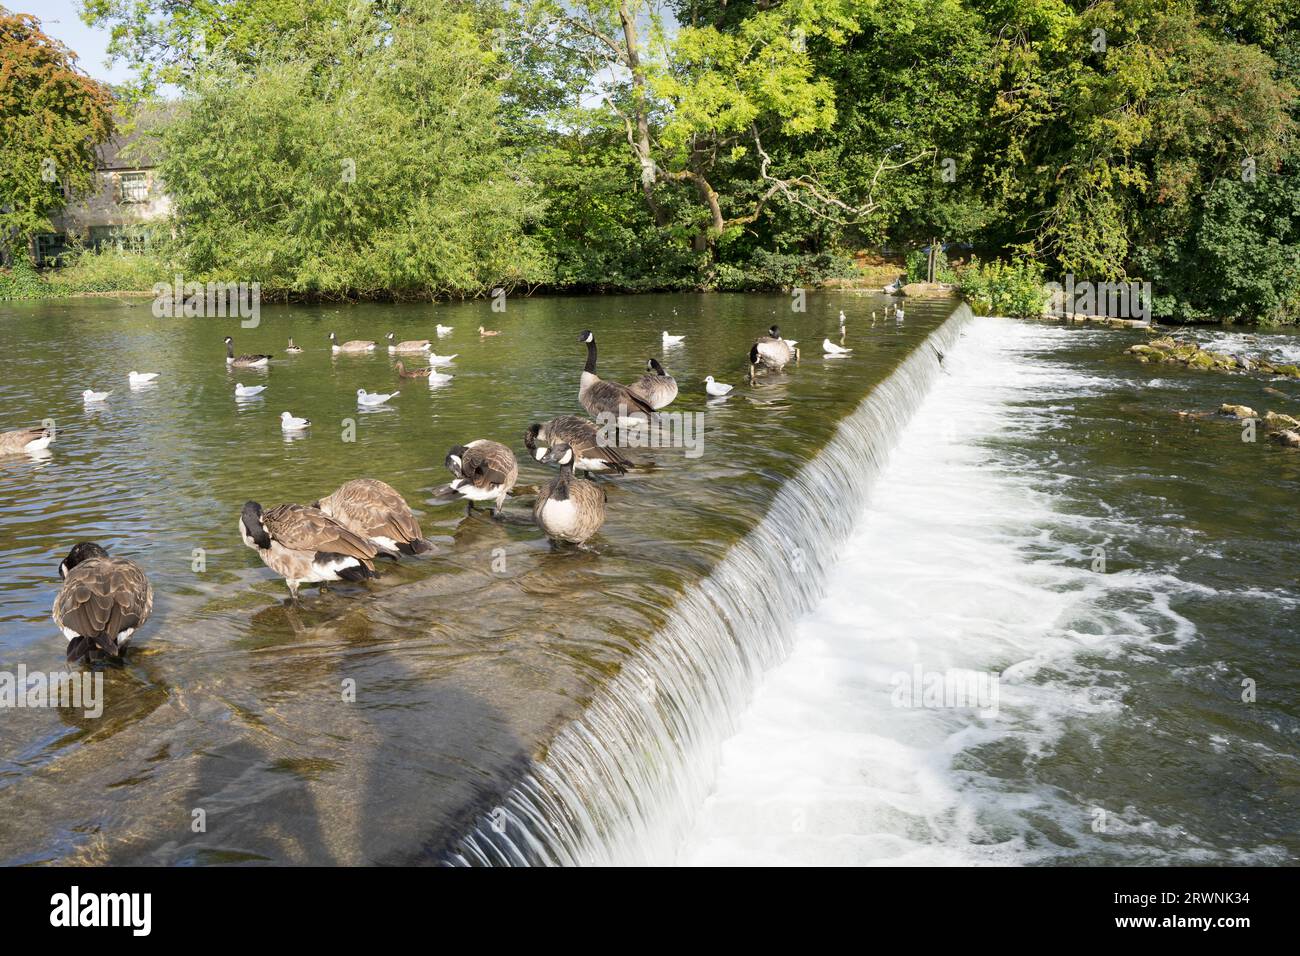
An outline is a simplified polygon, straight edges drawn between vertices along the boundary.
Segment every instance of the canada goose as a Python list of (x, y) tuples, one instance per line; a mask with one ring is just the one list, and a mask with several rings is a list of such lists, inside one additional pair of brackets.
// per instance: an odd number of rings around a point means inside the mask
[(112, 394), (111, 390), (101, 392), (97, 392), (87, 389), (82, 392), (83, 402), (89, 404), (103, 402), (108, 396)]
[(311, 423), (310, 419), (293, 416), (290, 412), (284, 411), (281, 416), (282, 430), (286, 432), (302, 431), (310, 427)]
[(242, 508), (239, 530), (245, 544), (256, 551), (265, 565), (285, 579), (293, 601), (297, 601), (299, 587), (305, 583), (321, 583), (341, 580), (356, 581), (377, 577), (373, 563), (378, 551), (370, 543), (318, 509), (295, 504), (283, 504), (264, 511), (258, 502), (248, 501)]
[(562, 443), (569, 446), (574, 452), (574, 467), (590, 473), (608, 471), (623, 474), (634, 465), (614, 446), (600, 441), (599, 431), (595, 423), (578, 416), (561, 416), (544, 423), (530, 425), (524, 436), (524, 445), (536, 460), (542, 461), (550, 446)]
[(53, 428), (35, 427), (8, 431), (0, 434), (0, 456), (4, 455), (24, 453), (33, 453), (45, 450), (53, 440), (54, 436)]
[(303, 349), (295, 344), (293, 337), (290, 337), (285, 352), (291, 354), (298, 354), (302, 353)]
[(496, 336), (502, 333), (498, 330), (487, 330), (481, 325), (478, 330), (481, 337), (487, 337)]
[(375, 347), (375, 342), (368, 340), (349, 340), (340, 345), (334, 332), (330, 332), (329, 336), (332, 352), (337, 353), (341, 352), (356, 353), (373, 351)]
[(251, 398), (260, 395), (268, 387), (264, 385), (254, 386), (245, 386), (240, 383), (236, 383), (234, 394), (236, 398)]
[(494, 516), (503, 506), (507, 494), (514, 486), (518, 477), (518, 466), (514, 454), (504, 445), (493, 440), (479, 439), (466, 444), (453, 447), (444, 461), (454, 479), (446, 490), (459, 496), (467, 501), (467, 514), (472, 510), (475, 502), (495, 501), (490, 513)]
[(432, 544), (423, 537), (418, 521), (400, 493), (386, 483), (376, 479), (363, 478), (348, 481), (330, 495), (316, 502), (312, 506), (364, 539), (382, 555), (396, 559), (398, 552), (411, 555), (432, 551)]
[(852, 348), (847, 348), (837, 345), (826, 338), (823, 342), (823, 350), (825, 355), (846, 355), (852, 352)]
[(677, 397), (678, 387), (674, 378), (666, 373), (659, 361), (650, 357), (647, 362), (647, 374), (642, 375), (638, 380), (628, 387), (631, 392), (646, 401), (654, 410), (658, 410), (672, 403)]
[(134, 371), (128, 372), (128, 381), (131, 388), (136, 388), (151, 384), (159, 378), (160, 373), (141, 373)]
[(458, 356), (458, 353), (447, 355), (440, 355), (430, 352), (427, 357), (430, 366), (434, 367), (451, 364)]
[(440, 337), (444, 337), (453, 331), (454, 327), (446, 326), (439, 324), (436, 327), (436, 334)]
[(142, 569), (132, 561), (112, 557), (100, 546), (91, 542), (82, 542), (75, 545), (59, 566), (59, 574), (63, 582), (53, 604), (53, 620), (68, 640), (67, 661), (76, 662), (97, 648), (111, 657), (119, 657), (135, 631), (147, 621), (151, 613), (153, 597), (151, 585)]
[(718, 397), (724, 396), (730, 393), (734, 387), (733, 385), (716, 382), (713, 376), (709, 375), (705, 380), (707, 394), (711, 396)]
[(412, 353), (429, 351), (432, 343), (428, 340), (408, 340), (400, 342), (395, 342), (395, 334), (390, 331), (386, 336), (389, 353)]
[(759, 366), (779, 371), (792, 361), (798, 361), (799, 352), (793, 343), (781, 338), (779, 327), (773, 324), (768, 331), (768, 335), (758, 339), (750, 349), (749, 359), (751, 383)]
[(670, 346), (677, 345), (684, 341), (685, 335), (675, 335), (671, 334), (665, 330), (662, 334), (662, 342), (664, 346)]
[(434, 369), (430, 367), (407, 369), (402, 361), (398, 360), (395, 364), (395, 368), (399, 378), (415, 379), (428, 377), (433, 373)]
[(904, 284), (905, 274), (900, 274), (894, 282), (884, 287), (882, 291), (887, 295), (896, 295), (900, 293)]
[(368, 393), (365, 389), (359, 388), (357, 391), (357, 400), (359, 405), (364, 406), (377, 406), (385, 403), (390, 399), (400, 394), (400, 392), (396, 391), (392, 393)]
[(265, 354), (245, 354), (235, 357), (232, 337), (228, 336), (223, 340), (227, 350), (226, 363), (228, 367), (265, 367), (272, 356)]
[(539, 490), (534, 507), (534, 518), (539, 527), (550, 537), (579, 545), (583, 544), (599, 530), (606, 518), (606, 493), (602, 487), (591, 481), (574, 477), (575, 454), (572, 448), (562, 442), (551, 447), (540, 461), (554, 464), (561, 466), (559, 475)]
[(585, 329), (580, 335), (580, 341), (587, 345), (587, 360), (580, 378), (579, 400), (588, 413), (599, 420), (602, 415), (617, 417), (617, 425), (626, 426), (645, 424), (654, 410), (646, 401), (621, 384), (600, 379), (596, 374), (597, 348), (594, 333)]

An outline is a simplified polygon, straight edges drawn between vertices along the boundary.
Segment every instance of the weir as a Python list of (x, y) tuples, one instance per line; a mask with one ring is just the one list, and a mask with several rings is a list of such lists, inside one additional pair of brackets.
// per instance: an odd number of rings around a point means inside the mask
[(838, 551), (848, 537), (875, 480), (922, 397), (942, 370), (942, 360), (971, 318), (969, 307), (961, 305), (865, 396), (821, 451), (780, 488), (763, 520), (694, 588), (685, 593), (658, 632), (632, 655), (575, 720), (562, 728), (527, 775), (440, 856), (447, 865), (669, 864), (697, 809), (710, 791), (721, 744), (732, 733), (762, 674), (789, 654), (794, 622), (816, 604)]

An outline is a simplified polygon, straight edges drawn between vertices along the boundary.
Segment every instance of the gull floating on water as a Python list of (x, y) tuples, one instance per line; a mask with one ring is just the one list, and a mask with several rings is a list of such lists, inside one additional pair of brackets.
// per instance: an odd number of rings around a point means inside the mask
[(430, 352), (426, 358), (430, 366), (449, 365), (457, 358), (458, 353), (445, 356)]
[(665, 330), (662, 334), (662, 341), (665, 346), (677, 345), (684, 341), (685, 335), (673, 335)]
[(96, 392), (87, 388), (82, 394), (83, 401), (89, 403), (102, 402), (111, 394), (111, 390), (102, 392)]
[(284, 411), (281, 416), (281, 420), (282, 430), (288, 432), (305, 430), (311, 426), (311, 421), (306, 418), (293, 416), (289, 411)]
[(131, 370), (128, 374), (128, 380), (131, 387), (135, 387), (145, 385), (152, 383), (159, 378), (160, 373), (142, 373)]
[(843, 355), (851, 352), (853, 348), (846, 348), (832, 343), (828, 338), (823, 340), (823, 346), (824, 354), (829, 355)]
[(238, 398), (247, 398), (256, 396), (263, 392), (268, 386), (263, 385), (255, 386), (245, 386), (240, 383), (236, 383), (235, 390), (235, 396)]
[(443, 337), (451, 333), (454, 327), (446, 326), (439, 324), (436, 327), (436, 333), (439, 337)]
[(400, 394), (400, 392), (396, 392), (386, 394), (380, 393), (369, 393), (364, 389), (358, 389), (357, 392), (358, 405), (369, 406), (379, 405)]
[(705, 378), (706, 390), (709, 395), (717, 397), (724, 396), (731, 392), (734, 387), (733, 385), (716, 382), (713, 376), (710, 375)]
[(455, 377), (450, 374), (439, 372), (435, 370), (430, 373), (427, 377), (428, 382), (431, 387), (447, 383)]

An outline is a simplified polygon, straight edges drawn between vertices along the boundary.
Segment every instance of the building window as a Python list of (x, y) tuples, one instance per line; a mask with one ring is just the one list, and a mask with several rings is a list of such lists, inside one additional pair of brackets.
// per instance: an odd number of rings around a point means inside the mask
[(120, 175), (119, 183), (120, 195), (119, 200), (121, 204), (142, 203), (148, 201), (148, 185), (146, 173), (141, 172), (125, 173)]
[(138, 226), (117, 226), (91, 226), (89, 232), (89, 246), (97, 252), (105, 248), (140, 250), (148, 247), (147, 231)]

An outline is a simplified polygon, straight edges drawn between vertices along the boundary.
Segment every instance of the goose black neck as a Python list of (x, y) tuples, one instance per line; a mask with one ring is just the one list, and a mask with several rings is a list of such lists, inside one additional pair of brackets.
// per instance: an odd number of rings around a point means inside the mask
[(228, 357), (233, 358), (234, 356), (233, 343), (227, 341), (227, 353)]
[(597, 350), (594, 338), (587, 342), (587, 358), (584, 371), (594, 374), (596, 369)]

